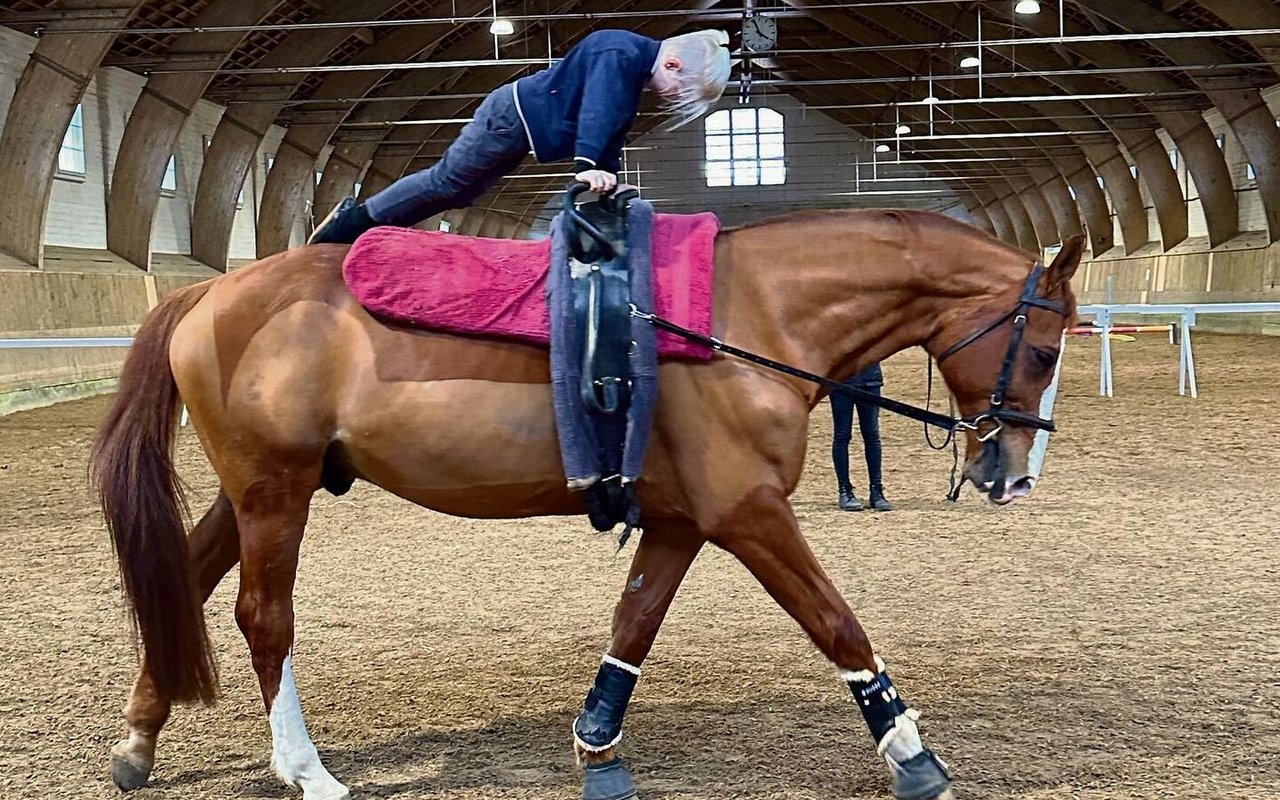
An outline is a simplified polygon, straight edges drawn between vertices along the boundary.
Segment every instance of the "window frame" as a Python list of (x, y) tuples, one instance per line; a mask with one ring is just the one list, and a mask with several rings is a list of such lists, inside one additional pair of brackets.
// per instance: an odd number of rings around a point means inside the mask
[[(703, 164), (705, 185), (709, 188), (725, 188), (779, 186), (785, 185), (787, 180), (785, 117), (780, 111), (764, 106), (755, 106), (745, 108), (723, 109), (714, 112), (705, 119), (703, 136), (704, 152)], [(748, 113), (751, 121), (745, 127), (738, 127)], [(777, 155), (765, 155), (766, 148)]]
[[(83, 181), (87, 174), (87, 146), (84, 128), (83, 103), (78, 103), (68, 124), (58, 154), (58, 165), (56, 176), (67, 180)], [(63, 160), (69, 155), (78, 158), (78, 168), (74, 165), (66, 165)], [(70, 141), (76, 138), (80, 141), (78, 148)]]
[(165, 171), (161, 183), (161, 192), (162, 196), (174, 196), (177, 191), (177, 174), (176, 153), (170, 157), (166, 165)]

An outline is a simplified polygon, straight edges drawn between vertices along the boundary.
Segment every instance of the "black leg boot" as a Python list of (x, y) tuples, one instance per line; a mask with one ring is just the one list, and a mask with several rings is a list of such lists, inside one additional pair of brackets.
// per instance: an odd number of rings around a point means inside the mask
[(886, 499), (883, 486), (878, 483), (871, 484), (868, 505), (872, 510), (882, 512), (892, 511), (895, 507)]
[(839, 488), (839, 497), (838, 502), (840, 510), (849, 511), (859, 511), (863, 510), (865, 506), (856, 496), (850, 485), (844, 485)]
[(359, 203), (351, 196), (343, 200), (319, 225), (308, 240), (307, 244), (323, 244), (328, 243), (353, 244), (360, 235), (379, 224), (373, 220), (363, 205)]

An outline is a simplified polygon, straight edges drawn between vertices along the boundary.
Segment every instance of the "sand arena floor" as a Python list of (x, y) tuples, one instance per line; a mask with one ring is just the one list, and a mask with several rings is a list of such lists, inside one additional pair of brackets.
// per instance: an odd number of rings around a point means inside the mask
[[(1046, 479), (1031, 503), (997, 511), (970, 494), (955, 508), (942, 502), (950, 456), (925, 450), (917, 424), (884, 418), (887, 482), (897, 513), (852, 515), (835, 511), (826, 405), (813, 415), (808, 472), (794, 500), (804, 528), (828, 571), (854, 605), (906, 697), (923, 712), (927, 738), (956, 769), (958, 797), (1105, 800), (1121, 798), (1280, 798), (1280, 397), (1280, 339), (1198, 336), (1202, 396), (1197, 402), (1176, 395), (1177, 351), (1157, 337), (1116, 345), (1116, 399), (1098, 399), (1096, 342), (1072, 343)], [(304, 710), (327, 765), (362, 798), (574, 798), (580, 786), (569, 748), (569, 724), (593, 677), (628, 563), (581, 521), (564, 519), (498, 523), (445, 518), (361, 485), (345, 498), (317, 496), (298, 578), (296, 666)], [(108, 400), (98, 398), (0, 419), (0, 798), (117, 798), (105, 772), (106, 752), (122, 731), (120, 711), (135, 669), (110, 548), (84, 479), (87, 444)], [(629, 715), (624, 749), (646, 800), (887, 798), (887, 781), (845, 688), (796, 627), (736, 562), (709, 548), (695, 565), (656, 644)], [(133, 795), (137, 800), (293, 797), (269, 772), (269, 733), (248, 656), (233, 617), (234, 571), (206, 606), (226, 694), (214, 709), (178, 709), (161, 739), (153, 786)], [(200, 512), (215, 493), (214, 477), (189, 430), (180, 437), (181, 468)], [(923, 356), (898, 356), (885, 367), (890, 392), (908, 399), (923, 399)]]

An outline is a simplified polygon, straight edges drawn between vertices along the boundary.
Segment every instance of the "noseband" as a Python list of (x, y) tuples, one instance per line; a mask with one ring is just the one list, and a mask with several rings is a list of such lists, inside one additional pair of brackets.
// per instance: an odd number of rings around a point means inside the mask
[[(1065, 305), (1037, 294), (1037, 287), (1045, 266), (1037, 260), (1026, 280), (1017, 306), (1009, 312), (947, 348), (936, 360), (939, 366), (948, 358), (1012, 319), (1013, 330), (995, 389), (990, 397), (988, 408), (983, 412), (960, 419), (961, 425), (977, 432), (979, 442), (988, 442), (1000, 433), (1005, 422), (1051, 432), (1057, 429), (1052, 421), (1034, 414), (1005, 407), (1008, 391), (1013, 379), (1013, 371), (1026, 326), (1028, 312), (1033, 307), (1049, 310), (1064, 316), (1067, 312)], [(990, 421), (995, 426), (984, 432), (980, 431), (981, 424)]]

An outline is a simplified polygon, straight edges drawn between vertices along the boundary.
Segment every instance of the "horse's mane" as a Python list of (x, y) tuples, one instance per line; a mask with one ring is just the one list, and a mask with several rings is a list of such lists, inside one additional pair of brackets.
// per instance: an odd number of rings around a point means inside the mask
[[(946, 232), (972, 237), (997, 245), (1013, 254), (1038, 258), (1037, 255), (1000, 240), (983, 230), (949, 216), (937, 212), (915, 209), (810, 209), (773, 216), (722, 229), (720, 234), (725, 235), (740, 231), (794, 223), (864, 225), (876, 232), (895, 237), (900, 236), (904, 229), (918, 235), (927, 230)], [(885, 227), (893, 227), (893, 232), (885, 231)]]

